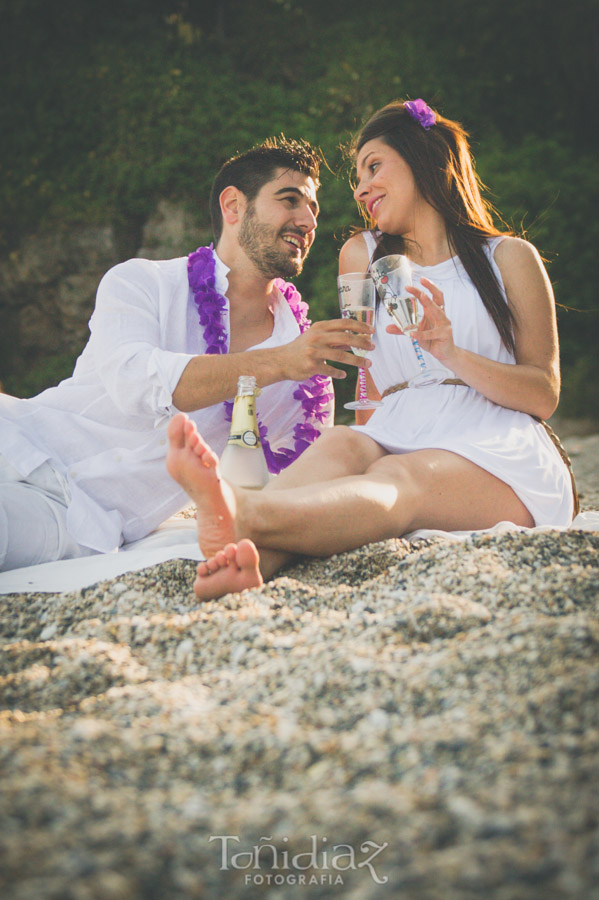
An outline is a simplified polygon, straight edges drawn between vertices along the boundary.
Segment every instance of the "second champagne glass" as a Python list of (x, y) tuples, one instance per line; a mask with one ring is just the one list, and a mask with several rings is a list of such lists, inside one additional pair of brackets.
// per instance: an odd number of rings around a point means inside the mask
[[(347, 273), (338, 277), (337, 284), (341, 314), (343, 318), (351, 318), (369, 325), (373, 325), (376, 305), (376, 294), (373, 280), (369, 274), (361, 273)], [(367, 391), (364, 368), (358, 367), (359, 400), (344, 404), (346, 409), (373, 409), (383, 405), (381, 401), (372, 400), (367, 397)], [(368, 351), (355, 347), (351, 347), (353, 353), (364, 357), (368, 355)]]
[(372, 275), (379, 295), (388, 313), (411, 340), (421, 371), (408, 381), (409, 387), (423, 387), (440, 383), (447, 377), (447, 373), (440, 369), (430, 369), (427, 365), (421, 347), (413, 332), (417, 329), (421, 316), (418, 301), (406, 291), (406, 287), (412, 284), (412, 269), (409, 259), (403, 255), (390, 255), (375, 261), (371, 266)]

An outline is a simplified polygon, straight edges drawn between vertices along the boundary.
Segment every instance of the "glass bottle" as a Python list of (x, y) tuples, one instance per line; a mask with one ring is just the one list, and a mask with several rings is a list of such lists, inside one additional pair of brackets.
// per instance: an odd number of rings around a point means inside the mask
[(256, 415), (255, 400), (258, 393), (255, 376), (239, 376), (236, 397), (234, 403), (230, 433), (228, 441), (220, 460), (220, 471), (223, 478), (233, 484), (250, 489), (261, 489), (270, 479), (260, 439)]

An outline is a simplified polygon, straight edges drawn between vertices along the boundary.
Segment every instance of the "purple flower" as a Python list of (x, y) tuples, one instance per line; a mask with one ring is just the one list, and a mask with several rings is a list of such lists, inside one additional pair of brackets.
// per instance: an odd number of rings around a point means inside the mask
[(309, 309), (308, 304), (303, 301), (299, 292), (293, 284), (287, 283), (282, 278), (277, 278), (274, 282), (275, 287), (281, 292), (291, 309), (302, 333), (311, 325), (311, 320), (306, 316)]
[(277, 451), (272, 451), (267, 441), (263, 446), (265, 458), (269, 472), (273, 474), (277, 474), (293, 462), (297, 456), (293, 451), (287, 448), (283, 448)]
[(296, 440), (304, 440), (310, 443), (317, 439), (320, 435), (320, 432), (308, 423), (300, 423), (295, 426), (293, 434)]
[(211, 243), (210, 247), (203, 247), (199, 248), (188, 257), (188, 274), (190, 286), (194, 291), (202, 289), (206, 282), (212, 280), (212, 287), (214, 284), (214, 260)]
[(299, 400), (303, 405), (306, 400), (311, 400), (313, 396), (313, 391), (310, 390), (308, 381), (298, 385), (298, 388), (294, 391), (293, 395), (294, 399)]
[(322, 424), (325, 424), (331, 416), (331, 411), (328, 406), (328, 401), (327, 404), (324, 408), (317, 407), (312, 410), (311, 417)]
[(330, 391), (330, 383), (328, 379), (323, 376), (317, 375), (300, 385), (294, 394), (295, 399), (301, 400), (305, 419), (313, 418), (322, 423), (326, 422), (331, 413), (329, 406), (330, 401), (334, 399), (334, 393)]
[(214, 325), (208, 324), (205, 329), (204, 334), (204, 339), (208, 344), (213, 345), (224, 346), (226, 343), (224, 337)]
[(436, 123), (436, 114), (421, 98), (413, 101), (408, 101), (404, 103), (404, 107), (410, 116), (422, 126), (425, 130), (429, 130), (431, 126)]
[(220, 321), (221, 313), (225, 306), (225, 304), (210, 298), (204, 298), (199, 310), (200, 316), (200, 321), (202, 325), (212, 324), (214, 328), (218, 328), (222, 333), (223, 331)]
[(293, 397), (301, 402), (305, 420), (312, 418), (322, 423), (326, 422), (330, 415), (329, 402), (334, 395), (324, 390), (322, 386), (313, 387), (311, 384), (312, 378), (310, 381), (302, 383), (294, 393)]

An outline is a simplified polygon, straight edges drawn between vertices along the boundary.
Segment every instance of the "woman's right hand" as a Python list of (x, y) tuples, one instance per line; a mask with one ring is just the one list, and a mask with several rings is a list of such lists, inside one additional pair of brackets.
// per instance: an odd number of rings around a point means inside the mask
[[(414, 334), (423, 349), (428, 352), (450, 369), (450, 361), (455, 351), (455, 347), (451, 322), (445, 312), (444, 297), (442, 291), (429, 279), (422, 277), (421, 283), (429, 293), (416, 286), (409, 286), (405, 289), (419, 301), (423, 309), (423, 316)], [(386, 329), (390, 334), (405, 334), (397, 325), (389, 325)]]

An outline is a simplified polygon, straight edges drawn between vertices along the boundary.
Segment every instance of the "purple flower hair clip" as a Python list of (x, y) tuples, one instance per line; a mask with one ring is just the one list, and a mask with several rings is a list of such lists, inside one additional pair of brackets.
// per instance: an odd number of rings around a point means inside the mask
[(404, 107), (410, 116), (422, 126), (425, 130), (429, 130), (431, 126), (436, 123), (436, 113), (421, 99), (417, 99), (413, 101), (408, 101), (404, 103)]

